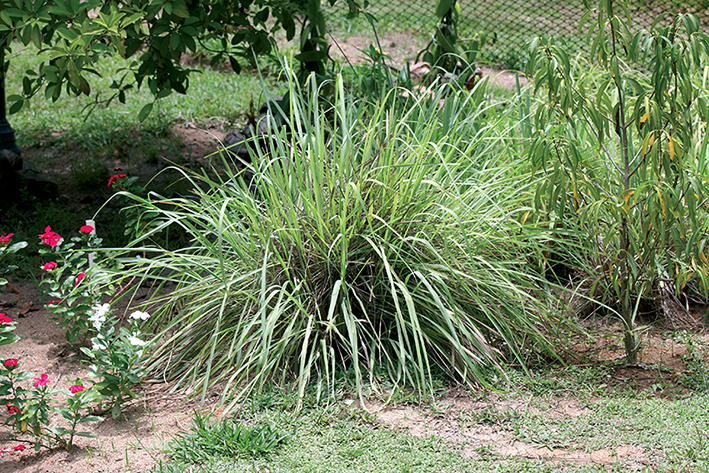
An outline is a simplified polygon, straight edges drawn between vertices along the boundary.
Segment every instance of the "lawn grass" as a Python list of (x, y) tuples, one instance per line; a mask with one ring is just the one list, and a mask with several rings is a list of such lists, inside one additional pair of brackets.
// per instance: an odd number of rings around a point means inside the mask
[[(229, 125), (243, 120), (244, 114), (258, 109), (263, 100), (262, 80), (255, 70), (247, 70), (237, 75), (229, 69), (217, 69), (195, 66), (196, 73), (192, 74), (187, 94), (183, 95), (175, 93), (157, 102), (155, 111), (142, 124), (138, 119), (139, 110), (154, 99), (146, 87), (128, 91), (125, 105), (114, 100), (108, 108), (99, 104), (89, 116), (87, 112), (95, 102), (108, 99), (113, 91), (109, 88), (114, 78), (118, 78), (124, 69), (130, 66), (130, 61), (118, 58), (99, 62), (97, 69), (101, 77), (90, 77), (92, 88), (99, 95), (88, 97), (72, 97), (64, 93), (56, 103), (39, 96), (34, 98), (29, 106), (10, 116), (9, 120), (15, 129), (19, 146), (36, 146), (53, 133), (61, 133), (61, 140), (79, 144), (90, 149), (126, 139), (125, 130), (154, 132), (177, 123), (191, 123), (202, 126), (217, 122), (225, 122)], [(6, 95), (19, 94), (22, 88), (23, 71), (35, 68), (45, 58), (15, 43), (7, 78)], [(271, 76), (266, 76), (266, 87), (276, 95), (284, 86)], [(270, 65), (265, 58), (260, 64), (268, 69)]]
[[(301, 411), (295, 411), (296, 401), (292, 395), (274, 392), (263, 394), (243, 406), (237, 415), (224, 421), (243, 425), (272, 426), (284, 435), (285, 441), (269, 453), (228, 458), (216, 456), (210, 460), (193, 463), (181, 456), (182, 461), (174, 461), (181, 449), (174, 441), (167, 450), (174, 458), (152, 472), (198, 471), (207, 473), (230, 472), (314, 473), (337, 472), (603, 472), (608, 471), (709, 472), (709, 410), (709, 392), (690, 392), (670, 398), (655, 397), (647, 389), (621, 392), (608, 389), (603, 383), (608, 372), (604, 367), (553, 367), (542, 370), (535, 378), (523, 373), (512, 373), (513, 383), (503, 394), (474, 392), (464, 393), (427, 404), (392, 407), (401, 411), (418, 413), (409, 424), (421, 431), (421, 421), (427, 425), (432, 434), (415, 436), (386, 424), (375, 415), (353, 405), (348, 407), (344, 396), (331, 405), (309, 405)], [(473, 408), (456, 405), (455, 400), (467, 396), (476, 401)], [(497, 435), (497, 442), (487, 443), (478, 436), (480, 432)], [(559, 403), (576, 406), (577, 412), (563, 413)], [(519, 454), (506, 453), (513, 445)]]

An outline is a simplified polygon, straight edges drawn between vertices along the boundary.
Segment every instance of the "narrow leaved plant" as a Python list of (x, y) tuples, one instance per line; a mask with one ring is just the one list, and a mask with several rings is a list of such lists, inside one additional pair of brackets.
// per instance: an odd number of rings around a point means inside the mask
[[(238, 398), (268, 382), (295, 382), (301, 399), (308, 388), (326, 397), (335, 396), (335, 380), (350, 374), (361, 396), (365, 385), (377, 390), (385, 381), (414, 387), (423, 397), (433, 394), (434, 376), (441, 374), (459, 382), (495, 384), (505, 377), (501, 368), (508, 360), (524, 365), (531, 353), (554, 353), (548, 337), (552, 316), (525, 263), (526, 248), (513, 217), (527, 191), (509, 154), (513, 148), (507, 138), (516, 109), (498, 116), (484, 98), (485, 88), (448, 96), (441, 108), (447, 86), (402, 108), (389, 100), (372, 104), (349, 97), (340, 79), (332, 85), (334, 98), (327, 107), (319, 102), (318, 84), (313, 78), (304, 91), (292, 80), (288, 110), (271, 110), (286, 116), (290, 130), (273, 131), (256, 150), (246, 169), (234, 165), (224, 153), (217, 176), (209, 177), (182, 170), (184, 178), (194, 183), (194, 195), (170, 200), (155, 194), (132, 197), (145, 211), (158, 213), (154, 223), (131, 247), (144, 257), (122, 258), (123, 270), (112, 278), (140, 277), (164, 282), (171, 289), (159, 292), (151, 325), (159, 332), (148, 368), (173, 381), (178, 388), (204, 393), (217, 383), (226, 396)], [(184, 234), (191, 243), (178, 251), (159, 247), (151, 238), (167, 226)]]
[(541, 218), (567, 233), (574, 232), (579, 241), (584, 242), (592, 278), (591, 295), (607, 287), (605, 302), (617, 312), (624, 326), (624, 344), (629, 363), (636, 361), (640, 346), (640, 329), (635, 321), (643, 298), (668, 297), (685, 289), (688, 283), (707, 292), (707, 203), (709, 188), (706, 175), (707, 119), (706, 57), (709, 50), (709, 38), (700, 28), (697, 18), (687, 13), (665, 22), (660, 17), (649, 31), (633, 32), (626, 4), (618, 0), (587, 1), (581, 29), (588, 28), (591, 61), (575, 64), (566, 54), (562, 43), (542, 38), (531, 42), (529, 69), (534, 76), (536, 90), (546, 92), (535, 112), (535, 132), (528, 153), (536, 170), (543, 171), (546, 178), (538, 187), (535, 202)]

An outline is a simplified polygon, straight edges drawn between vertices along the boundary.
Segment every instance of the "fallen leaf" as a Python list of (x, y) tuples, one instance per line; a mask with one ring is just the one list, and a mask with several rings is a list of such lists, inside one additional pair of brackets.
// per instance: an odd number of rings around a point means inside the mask
[(19, 313), (20, 315), (24, 315), (29, 312), (33, 311), (37, 311), (41, 309), (40, 308), (35, 306), (33, 306), (31, 302), (27, 302), (23, 304), (21, 309)]
[(19, 294), (19, 292), (12, 283), (11, 284), (8, 280), (5, 285), (13, 292), (17, 294)]

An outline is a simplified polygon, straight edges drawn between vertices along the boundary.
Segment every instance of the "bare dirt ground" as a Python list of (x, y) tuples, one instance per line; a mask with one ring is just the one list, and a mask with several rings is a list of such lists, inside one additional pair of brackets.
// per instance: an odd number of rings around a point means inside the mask
[[(140, 389), (141, 397), (129, 403), (125, 411), (125, 419), (115, 420), (108, 415), (103, 422), (81, 424), (81, 430), (96, 433), (99, 439), (78, 438), (71, 453), (61, 449), (36, 453), (28, 442), (28, 438), (10, 439), (6, 429), (0, 430), (0, 447), (14, 447), (20, 443), (27, 447), (25, 451), (0, 454), (0, 470), (4, 473), (24, 472), (51, 473), (85, 472), (108, 473), (143, 471), (153, 466), (158, 459), (165, 459), (160, 452), (161, 444), (180, 430), (189, 428), (189, 418), (195, 405), (187, 402), (184, 397), (168, 393), (168, 386), (163, 384), (151, 384)], [(16, 344), (0, 347), (0, 358), (18, 358), (22, 371), (31, 371), (37, 376), (46, 373), (49, 377), (51, 389), (67, 389), (77, 377), (89, 385), (87, 365), (79, 362), (80, 355), (66, 341), (63, 329), (55, 322), (50, 320), (51, 314), (43, 308), (43, 301), (33, 281), (14, 282), (18, 294), (8, 290), (0, 294), (0, 310), (17, 322), (16, 334), (22, 338)]]
[[(524, 410), (533, 410), (524, 399), (512, 401), (503, 401), (493, 394), (485, 399), (472, 399), (467, 395), (454, 393), (439, 400), (437, 404), (445, 410), (445, 415), (438, 414), (430, 409), (408, 406), (381, 407), (374, 404), (370, 407), (384, 423), (391, 427), (405, 431), (414, 436), (436, 436), (462, 446), (462, 456), (479, 458), (486, 454), (563, 463), (590, 463), (601, 465), (622, 462), (629, 467), (641, 466), (647, 462), (643, 448), (633, 445), (624, 445), (611, 449), (601, 449), (590, 453), (579, 449), (567, 449), (538, 447), (515, 439), (514, 433), (506, 429), (483, 423), (467, 423), (459, 421), (467, 415), (487, 409), (492, 405), (499, 413)], [(556, 407), (552, 412), (545, 411), (545, 415), (564, 417), (581, 416), (589, 412), (575, 400), (568, 398), (557, 398), (552, 400)]]

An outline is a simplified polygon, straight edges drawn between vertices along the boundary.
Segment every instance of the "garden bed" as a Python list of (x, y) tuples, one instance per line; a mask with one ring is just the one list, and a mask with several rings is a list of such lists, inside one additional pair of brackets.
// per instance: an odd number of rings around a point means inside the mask
[[(579, 418), (594, 416), (593, 405), (608, 399), (653, 399), (670, 404), (691, 399), (694, 392), (683, 383), (691, 376), (683, 359), (688, 347), (663, 330), (652, 330), (646, 340), (641, 363), (632, 367), (615, 360), (622, 351), (617, 328), (603, 320), (594, 322), (595, 343), (578, 346), (581, 357), (571, 368), (597, 371), (580, 379), (565, 373), (563, 383), (553, 377), (554, 368), (517, 376), (510, 391), (500, 393), (453, 388), (441, 391), (435, 401), (422, 404), (403, 402), (404, 393), (395, 394), (393, 402), (386, 404), (386, 397), (370, 396), (364, 404), (373, 416), (361, 415), (359, 424), (362, 429), (391, 429), (409, 436), (440, 439), (457, 455), (483, 464), (491, 458), (519, 461), (529, 460), (558, 463), (574, 469), (583, 465), (601, 469), (615, 465), (635, 469), (653, 465), (659, 453), (630, 440), (621, 444), (595, 447), (574, 441), (565, 443), (558, 438), (544, 446), (541, 432), (519, 432), (509, 424), (521, 426), (526, 418), (562, 425), (580, 422)], [(81, 471), (108, 473), (147, 470), (168, 459), (162, 450), (177, 433), (189, 430), (195, 412), (210, 413), (214, 406), (212, 398), (203, 403), (171, 391), (168, 383), (148, 383), (139, 388), (140, 397), (128, 403), (122, 418), (115, 420), (108, 414), (103, 422), (83, 424), (83, 429), (97, 434), (99, 439), (78, 439), (71, 453), (62, 449), (34, 452), (29, 444), (8, 438), (6, 431), (0, 439), (0, 448), (11, 449), (21, 443), (28, 447), (22, 452), (10, 451), (0, 454), (0, 471), (11, 473), (29, 472), (65, 473)], [(17, 357), (25, 370), (49, 375), (50, 387), (67, 388), (76, 377), (89, 381), (87, 368), (77, 351), (65, 341), (64, 332), (43, 307), (43, 299), (33, 282), (14, 280), (13, 284), (19, 292), (6, 291), (0, 294), (1, 310), (15, 321), (21, 341), (2, 348), (3, 357)], [(357, 403), (349, 407), (348, 395), (344, 393), (336, 404), (345, 410), (358, 410)], [(314, 410), (305, 408), (305, 415), (323, 415)], [(703, 335), (700, 340), (709, 341), (709, 336)], [(324, 425), (322, 436), (330, 428)]]

